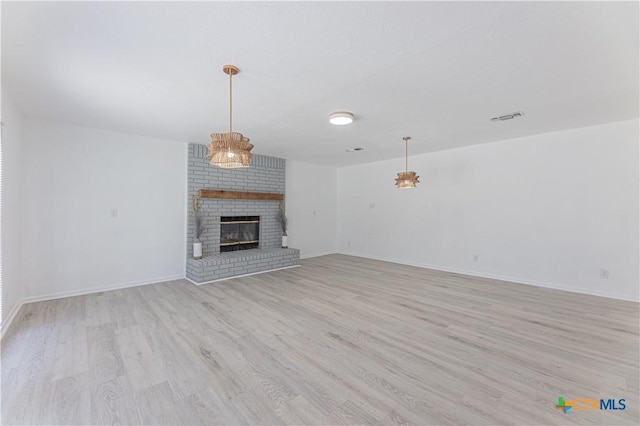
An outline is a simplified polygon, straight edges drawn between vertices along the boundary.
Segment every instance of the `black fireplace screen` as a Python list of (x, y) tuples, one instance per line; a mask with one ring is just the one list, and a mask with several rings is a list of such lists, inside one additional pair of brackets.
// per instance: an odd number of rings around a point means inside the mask
[(220, 241), (220, 252), (224, 252), (259, 248), (259, 216), (226, 216), (221, 218)]

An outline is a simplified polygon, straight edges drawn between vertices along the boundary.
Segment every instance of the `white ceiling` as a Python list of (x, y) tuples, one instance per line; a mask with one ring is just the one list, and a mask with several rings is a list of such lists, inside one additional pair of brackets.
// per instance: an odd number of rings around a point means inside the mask
[[(336, 166), (403, 157), (402, 135), (411, 135), (410, 154), (414, 154), (638, 117), (639, 39), (638, 2), (587, 2), (273, 2), (9, 3), (2, 1), (2, 83), (26, 116), (181, 141), (207, 143), (210, 132), (228, 130), (228, 78), (221, 70), (223, 63), (234, 63), (242, 70), (234, 80), (234, 127), (255, 142), (255, 153)], [(351, 110), (357, 118), (351, 126), (331, 126), (326, 117), (335, 110)], [(499, 123), (489, 122), (490, 117), (515, 111), (525, 111), (525, 118)], [(364, 152), (344, 152), (355, 145), (366, 148)]]

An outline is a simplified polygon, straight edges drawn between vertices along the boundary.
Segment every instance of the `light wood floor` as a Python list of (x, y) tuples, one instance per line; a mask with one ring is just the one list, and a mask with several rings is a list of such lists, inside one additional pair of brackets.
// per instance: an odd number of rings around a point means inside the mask
[[(2, 424), (471, 424), (638, 424), (639, 378), (638, 304), (453, 274), (339, 255), (304, 260), (302, 267), (196, 287), (183, 280), (25, 305), (2, 342)], [(553, 407), (559, 396), (566, 398), (626, 398), (626, 411), (562, 412)]]

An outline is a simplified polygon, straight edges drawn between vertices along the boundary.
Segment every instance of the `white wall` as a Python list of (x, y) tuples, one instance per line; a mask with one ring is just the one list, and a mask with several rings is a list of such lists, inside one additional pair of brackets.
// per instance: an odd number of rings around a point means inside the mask
[(2, 323), (12, 315), (14, 315), (19, 303), (26, 293), (21, 278), (21, 254), (22, 238), (21, 234), (22, 214), (22, 152), (23, 148), (22, 137), (23, 118), (3, 87), (2, 92), (2, 121), (4, 125), (2, 138), (3, 150), (2, 163), (3, 180), (2, 203), (2, 234), (3, 260), (2, 271), (3, 281), (2, 285), (4, 305)]
[[(418, 172), (421, 182), (417, 189), (399, 190), (394, 187), (395, 173), (404, 169), (404, 158), (343, 168), (338, 170), (338, 249), (343, 253), (514, 281), (624, 299), (639, 300), (638, 233), (639, 182), (638, 121), (634, 120), (527, 137), (416, 156), (409, 159), (409, 168)], [(609, 279), (600, 278), (601, 269), (608, 269)], [(415, 139), (412, 144), (429, 143)]]
[[(37, 120), (26, 119), (24, 129), (23, 260), (23, 278), (28, 288), (30, 299), (83, 293), (98, 289), (175, 279), (184, 276), (185, 250), (186, 144), (170, 141)], [(112, 209), (117, 209), (117, 217), (111, 217)]]
[(306, 163), (286, 160), (286, 211), (288, 219), (288, 242), (289, 246), (300, 249), (302, 259), (336, 252), (337, 202), (337, 168), (314, 165)]
[[(638, 300), (638, 233), (639, 178), (638, 121), (634, 120), (474, 146), (412, 157), (409, 166), (420, 173), (422, 182), (417, 190), (397, 190), (393, 184), (395, 173), (403, 168), (403, 159), (399, 159), (338, 169), (287, 160), (286, 185), (290, 246), (300, 248), (303, 258), (339, 252), (601, 295)], [(3, 233), (5, 248), (5, 315), (21, 298), (39, 299), (183, 277), (185, 257), (186, 144), (38, 120), (23, 119), (3, 91), (5, 178)], [(600, 279), (601, 269), (608, 269), (609, 279)], [(117, 218), (110, 217), (112, 208), (118, 210)]]

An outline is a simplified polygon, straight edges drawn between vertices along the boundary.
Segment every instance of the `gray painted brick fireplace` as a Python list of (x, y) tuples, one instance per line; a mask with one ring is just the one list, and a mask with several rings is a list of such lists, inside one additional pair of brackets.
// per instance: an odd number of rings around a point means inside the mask
[[(281, 249), (281, 230), (276, 219), (280, 202), (271, 200), (200, 199), (199, 210), (204, 219), (203, 248), (203, 259), (199, 260), (193, 259), (194, 223), (191, 207), (191, 197), (198, 194), (199, 189), (216, 189), (220, 190), (276, 193), (285, 194), (285, 159), (258, 155), (253, 155), (250, 168), (226, 169), (210, 166), (206, 157), (207, 147), (199, 144), (189, 144), (188, 161), (188, 195), (187, 206), (189, 215), (187, 235), (187, 277), (196, 282), (202, 282), (270, 269), (297, 265), (299, 261), (299, 251), (295, 249)], [(221, 216), (260, 216), (259, 249), (243, 251), (245, 255), (237, 254), (220, 253), (220, 220)], [(248, 268), (249, 260), (253, 261)]]

